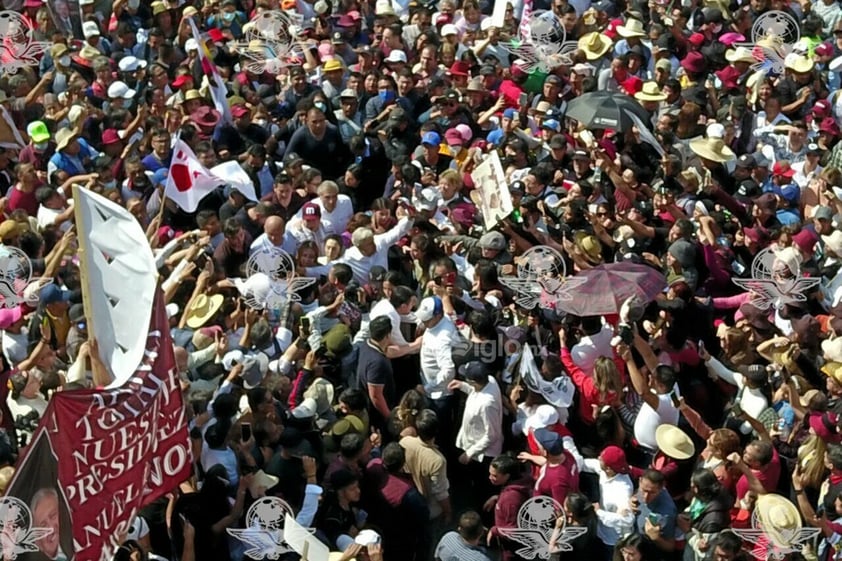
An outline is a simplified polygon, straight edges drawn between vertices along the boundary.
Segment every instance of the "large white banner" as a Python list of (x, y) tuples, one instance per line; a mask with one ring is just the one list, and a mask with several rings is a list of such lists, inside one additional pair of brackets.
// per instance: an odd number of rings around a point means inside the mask
[(91, 191), (74, 187), (75, 214), (80, 246), (80, 263), (83, 276), (85, 310), (90, 332), (97, 340), (100, 356), (112, 375), (112, 384), (108, 387), (119, 387), (134, 374), (143, 357), (157, 281), (157, 271), (154, 257), (143, 230), (138, 222), (126, 209)]
[(504, 171), (497, 152), (492, 151), (489, 155), (471, 174), (474, 184), (480, 195), (480, 205), (483, 217), (485, 230), (489, 231), (497, 226), (498, 222), (510, 215), (513, 210), (513, 206)]

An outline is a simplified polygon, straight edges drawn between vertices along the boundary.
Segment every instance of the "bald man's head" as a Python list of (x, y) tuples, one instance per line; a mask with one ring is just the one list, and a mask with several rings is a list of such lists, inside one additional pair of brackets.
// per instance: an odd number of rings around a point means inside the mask
[(264, 231), (271, 245), (280, 247), (283, 243), (285, 228), (285, 224), (284, 219), (278, 216), (269, 216), (264, 223)]

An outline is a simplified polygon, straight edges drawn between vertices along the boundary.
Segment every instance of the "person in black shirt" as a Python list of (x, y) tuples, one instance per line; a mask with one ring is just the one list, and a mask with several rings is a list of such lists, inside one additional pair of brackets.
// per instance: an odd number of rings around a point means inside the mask
[(357, 374), (359, 388), (369, 396), (372, 423), (376, 426), (382, 426), (389, 417), (391, 409), (397, 405), (393, 372), (391, 362), (386, 356), (385, 351), (391, 343), (392, 321), (387, 315), (372, 319), (369, 325), (369, 338), (360, 346)]
[(341, 137), (337, 128), (327, 124), (325, 114), (320, 109), (313, 107), (307, 113), (305, 126), (298, 129), (292, 136), (287, 147), (285, 154), (296, 153), (309, 165), (322, 171), (324, 179), (335, 180), (344, 170), (349, 158), (349, 152)]
[(316, 527), (324, 536), (333, 550), (343, 550), (353, 542), (353, 538), (360, 530), (357, 519), (358, 510), (351, 505), (359, 502), (361, 495), (360, 485), (357, 476), (349, 470), (343, 469), (331, 474), (330, 481), (333, 492), (328, 495), (323, 506), (318, 510)]

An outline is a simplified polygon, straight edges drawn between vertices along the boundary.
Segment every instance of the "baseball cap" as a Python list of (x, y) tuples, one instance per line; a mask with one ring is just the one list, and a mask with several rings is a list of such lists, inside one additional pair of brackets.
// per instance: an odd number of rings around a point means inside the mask
[(560, 455), (563, 451), (563, 442), (561, 436), (555, 432), (545, 428), (539, 428), (534, 430), (533, 435), (540, 446), (550, 455)]
[(178, 88), (188, 83), (188, 81), (192, 81), (192, 77), (186, 74), (181, 74), (173, 80), (172, 85), (173, 87)]
[(560, 124), (557, 120), (553, 119), (548, 119), (542, 121), (541, 128), (544, 129), (549, 129), (556, 132), (560, 132)]
[(341, 98), (339, 99), (346, 98), (351, 98), (356, 99), (357, 97), (357, 92), (354, 90), (350, 88), (345, 88), (347, 89), (342, 90), (339, 96)]
[(115, 129), (107, 129), (103, 132), (101, 141), (103, 145), (108, 145), (116, 143), (120, 141), (121, 139), (117, 130)]
[(423, 135), (421, 143), (432, 146), (439, 146), (441, 143), (441, 139), (438, 133), (433, 131), (429, 131)]
[(441, 299), (436, 296), (432, 296), (423, 299), (420, 303), (415, 313), (418, 320), (422, 322), (427, 322), (443, 314), (443, 305)]
[(231, 113), (234, 118), (240, 118), (244, 116), (249, 114), (249, 110), (245, 106), (241, 105), (236, 105), (231, 108)]
[(506, 108), (508, 109), (504, 110), (503, 115), (504, 118), (513, 119), (517, 114), (516, 110), (512, 108)]
[(472, 361), (459, 367), (459, 373), (466, 381), (473, 382), (483, 382), (487, 381), (488, 375), (488, 370), (485, 364), (479, 361)]
[(389, 55), (389, 56), (384, 59), (384, 62), (398, 62), (407, 63), (407, 57), (405, 52), (401, 50), (392, 50)]
[(458, 35), (458, 28), (454, 25), (449, 23), (442, 26), (440, 33), (441, 36), (444, 37), (451, 35)]
[(146, 68), (147, 64), (146, 60), (141, 60), (134, 56), (126, 56), (121, 58), (118, 64), (119, 70), (123, 72), (133, 72), (139, 69)]
[(749, 154), (743, 154), (737, 159), (736, 166), (741, 168), (748, 169), (752, 169), (757, 166), (756, 161), (753, 155)]
[(49, 141), (51, 135), (46, 124), (42, 121), (34, 121), (27, 126), (27, 133), (34, 143), (41, 143)]
[(314, 203), (310, 202), (305, 204), (302, 208), (302, 217), (306, 220), (319, 220), (321, 217), (321, 210), (319, 206)]
[(98, 26), (95, 22), (87, 21), (82, 24), (82, 29), (84, 38), (86, 39), (98, 36), (100, 36), (100, 31)]
[(131, 99), (137, 94), (136, 90), (129, 88), (128, 85), (121, 81), (115, 81), (108, 87), (107, 94), (109, 98), (116, 99), (120, 98), (125, 99)]
[(65, 291), (54, 284), (50, 284), (41, 289), (39, 296), (40, 303), (46, 305), (59, 302), (65, 302), (69, 301), (71, 295), (69, 291)]
[(616, 473), (629, 473), (629, 467), (624, 450), (617, 446), (609, 446), (604, 449), (600, 455), (600, 458), (606, 466)]
[(448, 129), (445, 133), (445, 141), (450, 145), (462, 145), (464, 142), (462, 135), (459, 131), (454, 128), (452, 129)]
[(775, 176), (779, 176), (787, 178), (791, 178), (795, 175), (795, 170), (791, 166), (789, 162), (785, 160), (780, 160), (775, 162), (772, 169), (772, 174)]
[(479, 247), (482, 249), (487, 249), (501, 251), (506, 247), (506, 240), (503, 234), (496, 231), (492, 231), (484, 234), (479, 241)]

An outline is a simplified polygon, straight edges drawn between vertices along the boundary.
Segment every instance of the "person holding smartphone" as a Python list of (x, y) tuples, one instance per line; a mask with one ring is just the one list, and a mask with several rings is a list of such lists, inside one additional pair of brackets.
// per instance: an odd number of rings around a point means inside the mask
[(666, 558), (672, 555), (675, 549), (675, 523), (678, 510), (666, 487), (666, 479), (663, 473), (654, 469), (647, 469), (639, 479), (638, 490), (632, 497), (630, 507), (635, 514), (635, 527), (658, 552), (660, 558)]

